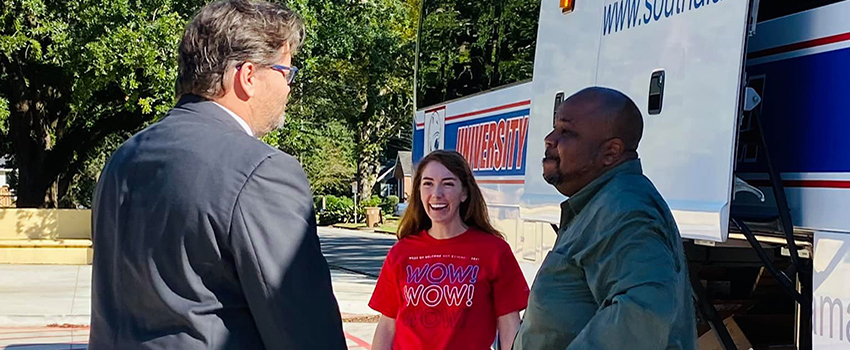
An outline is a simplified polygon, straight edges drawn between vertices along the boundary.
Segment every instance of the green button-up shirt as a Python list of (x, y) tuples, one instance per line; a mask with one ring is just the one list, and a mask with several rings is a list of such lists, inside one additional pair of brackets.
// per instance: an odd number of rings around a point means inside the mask
[(513, 346), (513, 350), (614, 349), (619, 350), (696, 349), (696, 326), (687, 266), (678, 230), (668, 206), (650, 181), (643, 175), (640, 160), (631, 160), (618, 166), (599, 177), (561, 204), (562, 215), (559, 233), (554, 247), (544, 260), (533, 284), (527, 310)]

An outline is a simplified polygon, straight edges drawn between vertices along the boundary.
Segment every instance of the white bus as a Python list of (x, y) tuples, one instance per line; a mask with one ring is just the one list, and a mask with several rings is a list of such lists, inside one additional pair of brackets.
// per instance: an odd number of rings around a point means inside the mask
[(491, 1), (423, 0), (417, 49), (413, 157), (415, 163), (433, 149), (456, 149), (468, 159), (487, 200), (493, 223), (505, 233), (530, 282), (542, 260), (554, 243), (560, 203), (566, 199), (542, 179), (543, 137), (552, 130), (554, 110), (564, 98), (588, 86), (608, 86), (624, 92), (638, 104), (644, 117), (645, 131), (639, 150), (645, 172), (669, 203), (685, 242), (699, 310), (700, 335), (712, 328), (725, 349), (735, 348), (721, 320), (731, 317), (753, 348), (850, 349), (850, 70), (850, 1), (824, 0), (498, 0)]

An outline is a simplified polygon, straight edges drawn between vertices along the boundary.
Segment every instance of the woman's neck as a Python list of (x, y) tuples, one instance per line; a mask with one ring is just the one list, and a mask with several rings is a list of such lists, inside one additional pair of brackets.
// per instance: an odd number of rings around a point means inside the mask
[(436, 239), (449, 239), (460, 235), (464, 233), (468, 228), (459, 217), (457, 220), (454, 220), (449, 223), (432, 223), (432, 227), (427, 231), (430, 236)]

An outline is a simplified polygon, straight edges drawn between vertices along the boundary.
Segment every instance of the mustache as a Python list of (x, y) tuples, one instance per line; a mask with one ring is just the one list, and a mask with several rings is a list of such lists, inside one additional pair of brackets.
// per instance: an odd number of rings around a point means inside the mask
[(550, 160), (559, 161), (560, 159), (556, 151), (552, 150), (546, 150), (544, 154), (544, 156), (543, 160)]

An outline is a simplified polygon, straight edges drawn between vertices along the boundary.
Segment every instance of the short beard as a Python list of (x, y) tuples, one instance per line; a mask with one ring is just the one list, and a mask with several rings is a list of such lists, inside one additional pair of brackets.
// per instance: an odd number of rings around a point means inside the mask
[[(562, 172), (560, 168), (560, 162), (559, 162), (555, 171), (551, 174), (543, 174), (544, 180), (548, 183), (558, 188), (572, 184), (573, 186), (576, 181), (585, 177), (589, 174), (594, 172), (592, 164), (589, 164), (577, 170), (566, 173)], [(582, 188), (576, 188), (576, 190), (580, 190)], [(583, 187), (585, 184), (580, 187)]]
[(561, 173), (559, 167), (560, 167), (560, 163), (559, 161), (555, 170), (552, 174), (548, 174), (548, 176), (544, 171), (543, 176), (544, 180), (551, 185), (555, 186), (559, 185), (563, 182), (564, 178), (564, 177)]
[(281, 112), (280, 114), (276, 116), (270, 117), (269, 122), (270, 120), (269, 131), (277, 130), (281, 130), (283, 129), (285, 125), (285, 121), (286, 117), (285, 112)]
[(267, 121), (258, 131), (257, 137), (262, 137), (271, 132), (271, 131), (283, 129), (285, 122), (285, 113), (286, 112), (282, 111), (278, 114), (276, 113), (270, 116), (265, 120)]

